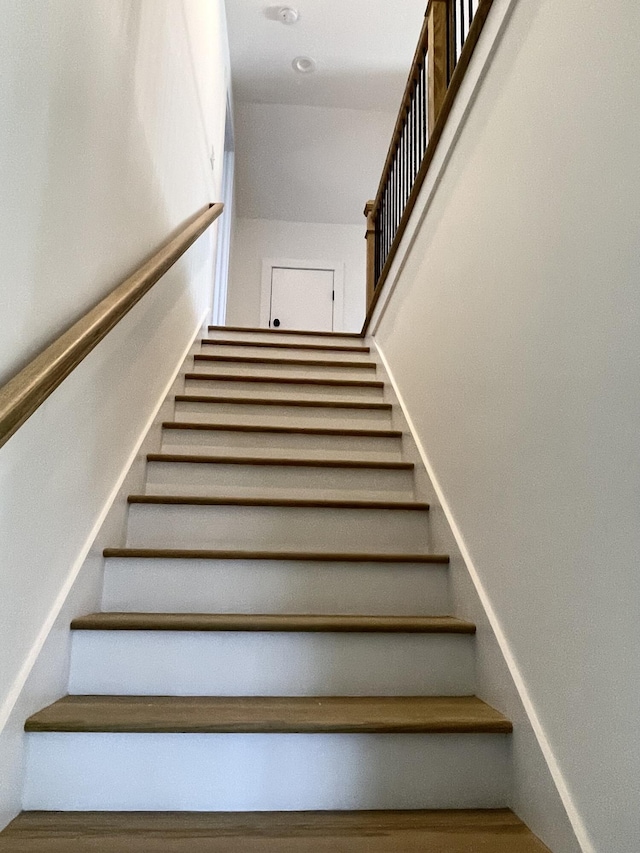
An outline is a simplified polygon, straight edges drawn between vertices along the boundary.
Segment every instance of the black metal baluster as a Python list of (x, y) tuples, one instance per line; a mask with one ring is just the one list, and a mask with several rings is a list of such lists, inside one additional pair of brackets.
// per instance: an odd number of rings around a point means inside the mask
[(414, 184), (417, 177), (419, 166), (419, 136), (418, 132), (419, 126), (418, 122), (419, 114), (418, 87), (418, 81), (416, 77), (416, 81), (414, 89), (414, 127), (413, 131), (414, 139)]
[(380, 203), (380, 226), (381, 246), (383, 251), (386, 240), (386, 213), (384, 203), (384, 193)]
[(403, 215), (406, 207), (408, 197), (409, 175), (409, 153), (408, 132), (409, 110), (408, 108), (405, 116), (404, 131), (404, 174)]
[(420, 68), (418, 67), (416, 75), (415, 90), (416, 116), (416, 154), (417, 170), (419, 170), (421, 159), (421, 136), (420, 132), (421, 124), (421, 109), (422, 105), (421, 100), (421, 87)]
[(420, 103), (419, 124), (420, 157), (420, 165), (422, 165), (422, 160), (424, 159), (425, 149), (424, 134), (423, 130), (425, 122), (425, 103), (424, 88), (423, 67), (421, 64), (419, 72), (419, 81), (420, 85), (419, 96)]
[(400, 219), (401, 197), (401, 180), (400, 157), (400, 139), (398, 143), (396, 155), (396, 212), (394, 228), (397, 232), (398, 224)]
[(390, 169), (388, 186), (389, 188), (389, 232), (391, 236), (391, 240), (393, 239), (394, 229), (394, 208), (395, 204), (394, 177), (394, 171), (395, 163), (392, 158)]
[(392, 194), (391, 183), (389, 182), (387, 186), (387, 197), (388, 201), (387, 214), (388, 221), (387, 232), (387, 243), (385, 253), (386, 254), (393, 239), (392, 205)]
[(384, 264), (385, 248), (385, 244), (383, 224), (381, 220), (380, 229), (380, 257), (379, 261), (380, 267), (380, 273), (381, 275)]
[(412, 149), (412, 135), (413, 113), (413, 102), (411, 101), (409, 105), (408, 119), (407, 140), (408, 173), (407, 188), (407, 203), (411, 191), (413, 180)]
[(379, 244), (380, 257), (379, 258), (379, 264), (380, 268), (379, 275), (381, 275), (384, 264), (384, 236), (382, 218), (380, 221)]
[(401, 219), (402, 213), (404, 197), (404, 184), (405, 180), (404, 173), (404, 114), (403, 117), (403, 124), (400, 137), (399, 156), (399, 180), (400, 184), (399, 201), (399, 220)]
[(400, 139), (399, 160), (399, 178), (400, 182), (399, 209), (399, 219), (401, 219), (403, 209), (404, 201), (405, 174), (404, 153), (404, 114), (403, 116), (403, 122)]
[(406, 205), (408, 196), (409, 174), (409, 143), (408, 136), (409, 108), (408, 108), (405, 116), (404, 135), (404, 184), (403, 207), (403, 215)]
[(404, 174), (402, 153), (403, 151), (403, 138), (402, 131), (399, 142), (398, 159), (398, 225), (395, 227), (398, 228), (402, 213), (404, 186)]
[(382, 228), (382, 214), (381, 205), (378, 205), (375, 216), (375, 266), (376, 271), (374, 278), (374, 288), (377, 284), (380, 276), (380, 266), (379, 262)]
[(404, 215), (404, 210), (407, 204), (407, 185), (409, 181), (407, 166), (407, 120), (410, 112), (407, 110), (404, 115), (404, 127), (402, 133), (402, 212)]
[(423, 132), (424, 149), (426, 150), (428, 143), (428, 80), (427, 71), (428, 67), (427, 62), (428, 57), (426, 49), (423, 55), (422, 75), (423, 81), (424, 115), (422, 132)]
[(384, 265), (384, 260), (387, 249), (387, 236), (389, 232), (389, 213), (388, 200), (389, 198), (388, 185), (385, 189), (385, 204), (383, 213), (382, 226), (380, 230), (380, 258), (379, 262), (380, 266), (380, 272), (382, 272), (382, 268)]
[(413, 178), (412, 145), (413, 106), (412, 99), (410, 101), (408, 106), (407, 123), (407, 164), (408, 168), (407, 179), (407, 198), (408, 200)]
[(393, 237), (393, 206), (394, 202), (393, 195), (393, 161), (392, 161), (388, 184), (388, 220), (387, 243), (385, 247), (385, 262)]
[(411, 153), (412, 168), (411, 189), (413, 189), (417, 173), (417, 136), (416, 132), (417, 124), (417, 108), (416, 91), (414, 86), (412, 98), (412, 112), (411, 135), (411, 143), (412, 155)]
[(393, 236), (395, 233), (395, 211), (396, 201), (395, 192), (396, 194), (395, 185), (395, 152), (391, 163), (390, 180), (390, 231)]

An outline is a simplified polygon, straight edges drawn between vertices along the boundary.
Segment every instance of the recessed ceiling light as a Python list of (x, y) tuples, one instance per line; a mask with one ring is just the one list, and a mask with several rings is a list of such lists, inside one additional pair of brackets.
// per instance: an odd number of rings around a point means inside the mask
[(316, 69), (316, 62), (312, 58), (304, 56), (300, 56), (293, 59), (292, 66), (297, 73), (306, 74), (314, 72)]
[(278, 16), (281, 22), (287, 25), (291, 25), (296, 23), (299, 18), (299, 11), (291, 7), (281, 7), (278, 12)]

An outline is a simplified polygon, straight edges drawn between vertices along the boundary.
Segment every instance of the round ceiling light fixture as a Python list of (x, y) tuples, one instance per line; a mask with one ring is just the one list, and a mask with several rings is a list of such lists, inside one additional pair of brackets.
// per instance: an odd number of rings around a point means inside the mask
[(281, 7), (278, 12), (278, 17), (281, 22), (286, 25), (292, 25), (296, 23), (299, 19), (299, 14), (298, 10), (291, 7)]
[(295, 72), (302, 74), (308, 74), (314, 72), (316, 69), (316, 62), (312, 58), (305, 56), (298, 56), (293, 60), (292, 65)]

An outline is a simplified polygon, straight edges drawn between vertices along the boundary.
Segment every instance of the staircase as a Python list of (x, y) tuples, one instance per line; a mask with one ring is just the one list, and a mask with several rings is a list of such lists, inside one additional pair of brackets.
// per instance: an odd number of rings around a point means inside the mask
[(24, 811), (0, 836), (0, 851), (239, 851), (267, 853), (294, 851), (445, 851), (449, 853), (539, 853), (548, 849), (508, 810), (510, 777), (509, 720), (474, 696), (474, 624), (448, 614), (447, 556), (430, 553), (428, 505), (419, 497), (413, 465), (402, 451), (410, 439), (385, 395), (384, 378), (360, 336), (214, 328), (188, 366), (183, 393), (176, 395), (174, 421), (164, 424), (161, 452), (148, 455), (145, 493), (130, 496), (127, 547), (107, 549), (102, 612), (74, 620), (69, 695), (29, 718)]

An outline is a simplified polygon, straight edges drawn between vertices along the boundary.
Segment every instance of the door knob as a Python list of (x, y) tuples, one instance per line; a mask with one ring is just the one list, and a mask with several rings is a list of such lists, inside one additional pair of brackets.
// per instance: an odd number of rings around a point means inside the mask
[(273, 320), (273, 326), (275, 327), (279, 327), (280, 325), (280, 320), (276, 318), (276, 319)]

